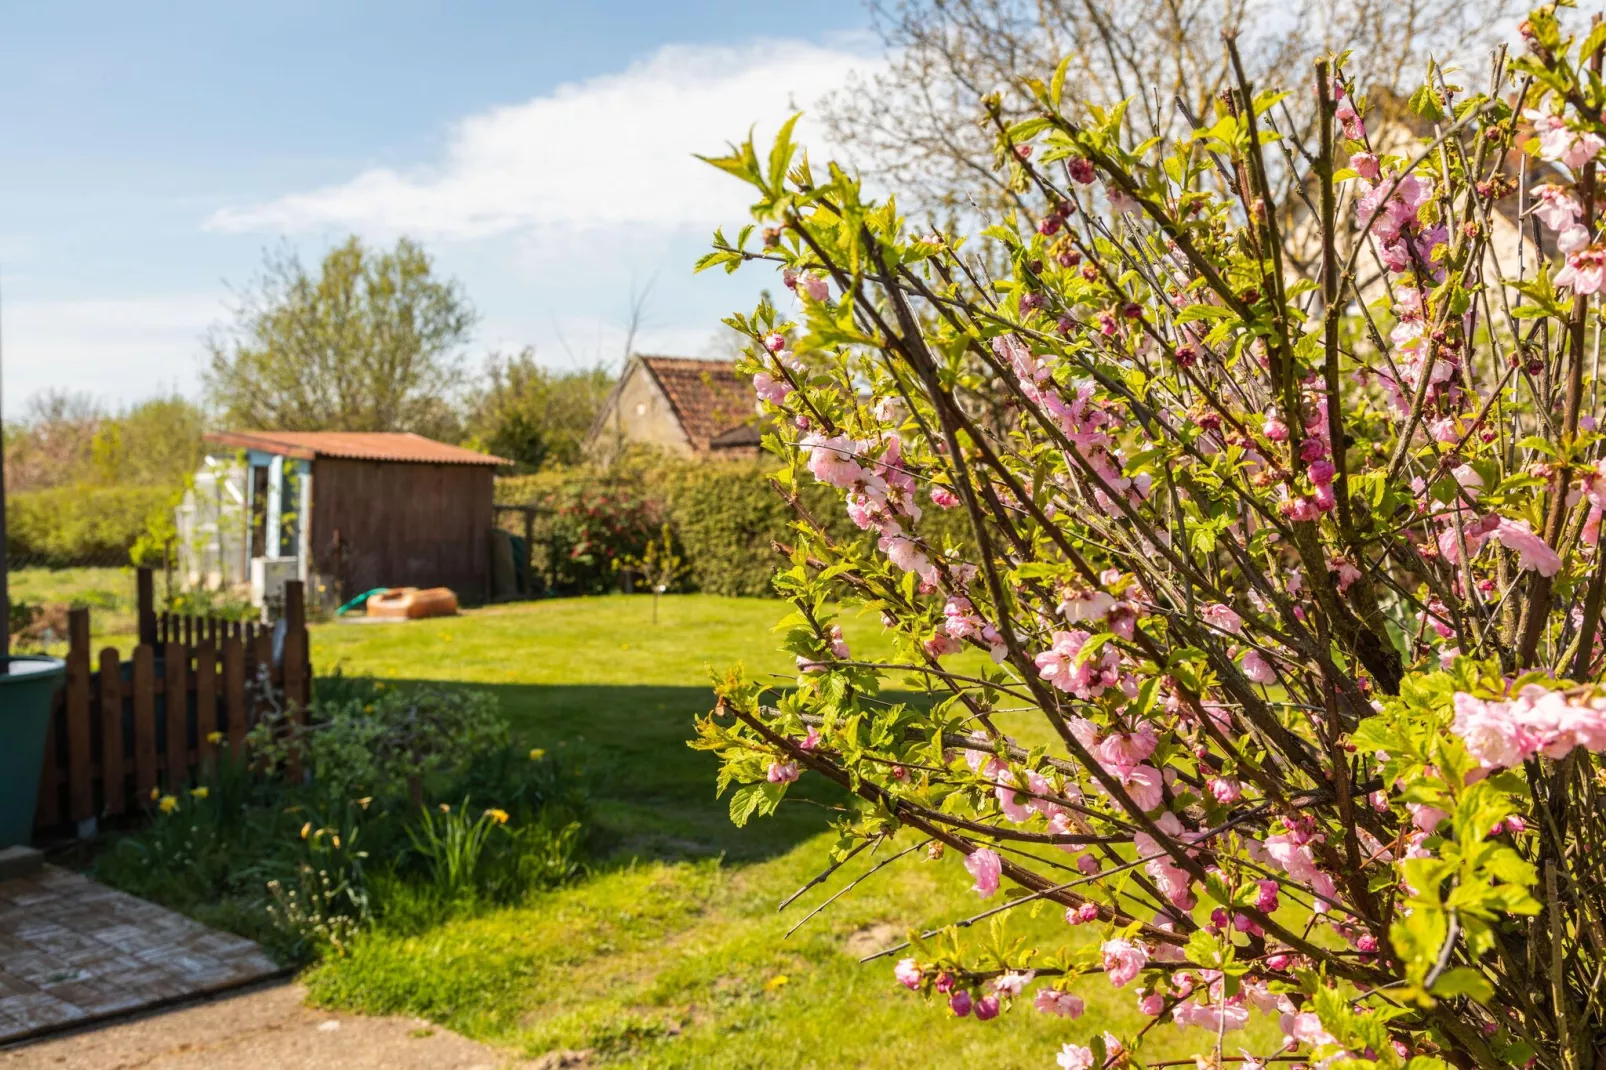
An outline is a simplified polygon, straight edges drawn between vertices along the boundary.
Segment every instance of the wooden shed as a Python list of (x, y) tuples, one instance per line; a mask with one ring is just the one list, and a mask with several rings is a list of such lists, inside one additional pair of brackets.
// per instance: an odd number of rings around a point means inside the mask
[(506, 460), (408, 433), (232, 431), (208, 433), (209, 456), (180, 512), (180, 539), (188, 545), (190, 581), (222, 586), (249, 582), (260, 588), (265, 574), (308, 581), (309, 595), (320, 594), (326, 601), (385, 586), (449, 587), (470, 602), (488, 597), (491, 580), (490, 548), (494, 471)]

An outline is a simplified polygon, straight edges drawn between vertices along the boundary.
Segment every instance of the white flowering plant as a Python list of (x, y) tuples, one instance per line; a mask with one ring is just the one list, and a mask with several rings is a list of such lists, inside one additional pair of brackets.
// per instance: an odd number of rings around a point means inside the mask
[[(816, 167), (783, 130), (766, 156), (750, 140), (710, 163), (752, 185), (754, 221), (733, 242), (720, 233), (701, 267), (771, 264), (798, 299), (794, 315), (766, 303), (727, 322), (753, 341), (746, 358), (797, 520), (775, 587), (795, 605), (786, 639), (801, 669), (794, 688), (730, 678), (693, 744), (718, 753), (736, 821), (773, 811), (799, 776), (822, 776), (855, 797), (831, 866), (896, 838), (906, 857), (958, 853), (997, 925), (1044, 901), (1065, 910), (1066, 940), (963, 940), (973, 916), (890, 949), (897, 981), (978, 1020), (1034, 1011), (1077, 1019), (1091, 985), (1134, 994), (1149, 1024), (1130, 1037), (1067, 1035), (1060, 1067), (1139, 1065), (1152, 1028), (1196, 1029), (1200, 1065), (1297, 1060), (1328, 1066), (1593, 1067), (1606, 1058), (1606, 822), (1597, 754), (1606, 749), (1599, 527), (1606, 496), (1598, 373), (1606, 254), (1596, 221), (1606, 27), (1570, 38), (1551, 7), (1522, 23), (1525, 55), (1497, 55), (1482, 89), (1465, 89), (1431, 69), (1402, 132), (1380, 124), (1334, 54), (1305, 83), (1322, 116), (1315, 145), (1278, 132), (1278, 94), (1252, 88), (1227, 42), (1228, 89), (1186, 137), (1132, 143), (1121, 107), (1065, 109), (1065, 69), (1030, 85), (1038, 113), (1011, 125), (990, 101), (1001, 167), (1020, 206), (966, 238), (906, 218), (839, 166)], [(900, 652), (894, 660), (856, 661), (831, 613), (840, 593), (880, 613)], [(836, 487), (863, 538), (835, 539), (794, 493), (810, 479)], [(1259, 1012), (1280, 1027), (1274, 1050), (1247, 1050), (1231, 1040)], [(965, 541), (930, 534), (936, 510), (968, 517)], [(924, 696), (889, 691), (914, 679)]]

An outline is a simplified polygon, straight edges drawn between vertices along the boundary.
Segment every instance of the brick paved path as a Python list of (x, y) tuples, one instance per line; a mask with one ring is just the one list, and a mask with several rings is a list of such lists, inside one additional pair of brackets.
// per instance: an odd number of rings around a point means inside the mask
[(233, 987), (275, 975), (279, 970), (254, 942), (208, 928), (181, 915), (57, 867), (47, 866), (33, 876), (0, 882), (0, 1044), (45, 1028), (80, 1022)]

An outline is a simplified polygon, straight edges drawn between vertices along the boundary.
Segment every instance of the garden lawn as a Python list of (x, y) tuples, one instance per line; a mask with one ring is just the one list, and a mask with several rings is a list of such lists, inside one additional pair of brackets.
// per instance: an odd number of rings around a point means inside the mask
[[(95, 567), (58, 568), (18, 568), (8, 574), (9, 593), (13, 602), (18, 604), (84, 606), (89, 607), (92, 635), (98, 638), (119, 636), (134, 630), (137, 612), (135, 574), (133, 568)], [(59, 642), (50, 646), (49, 652), (58, 655), (66, 649), (65, 635)], [(107, 638), (110, 645), (120, 645), (115, 638)]]
[[(590, 1049), (598, 1062), (637, 1067), (844, 1067), (877, 1065), (1051, 1067), (1059, 1045), (1107, 1029), (1129, 1033), (1142, 1022), (1131, 993), (1114, 993), (1095, 978), (1082, 986), (1089, 1013), (1075, 1023), (1039, 1014), (1024, 1003), (992, 1023), (956, 1019), (893, 984), (890, 958), (860, 966), (858, 958), (904, 939), (904, 924), (941, 925), (1000, 902), (978, 902), (956, 856), (933, 862), (913, 853), (866, 880), (787, 939), (786, 930), (873, 863), (858, 861), (778, 915), (777, 903), (824, 868), (831, 839), (824, 806), (840, 796), (806, 775), (777, 814), (737, 830), (714, 795), (715, 758), (686, 748), (693, 717), (710, 707), (709, 670), (744, 663), (749, 672), (795, 675), (771, 627), (787, 610), (778, 602), (686, 595), (663, 598), (656, 627), (647, 596), (562, 600), (474, 611), (458, 618), (393, 625), (334, 624), (313, 629), (313, 658), (319, 672), (469, 682), (494, 688), (518, 736), (530, 746), (579, 752), (592, 776), (604, 858), (593, 875), (576, 885), (410, 936), (380, 930), (362, 938), (348, 957), (328, 960), (306, 975), (314, 1002), (374, 1013), (412, 1013), (533, 1057), (555, 1049)], [(1055, 909), (1012, 912), (1012, 931), (1035, 930), (1068, 940), (1096, 934), (1067, 928)], [(874, 617), (847, 616), (843, 627), (857, 657), (889, 653)], [(1147, 1058), (1189, 1054), (1162, 1029)], [(1263, 1053), (1276, 1041), (1260, 1028), (1251, 1047)]]

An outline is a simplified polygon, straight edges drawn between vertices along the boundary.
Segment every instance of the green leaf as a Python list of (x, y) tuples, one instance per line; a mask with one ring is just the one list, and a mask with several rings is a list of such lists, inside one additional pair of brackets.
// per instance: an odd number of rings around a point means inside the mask
[(1477, 970), (1471, 967), (1457, 967), (1445, 971), (1433, 985), (1431, 991), (1434, 996), (1442, 998), (1457, 996), (1466, 996), (1478, 1002), (1487, 1002), (1494, 997), (1493, 985)]
[(1056, 110), (1060, 109), (1064, 84), (1072, 56), (1068, 53), (1060, 62), (1053, 75), (1050, 83), (1049, 94), (1051, 103)]

